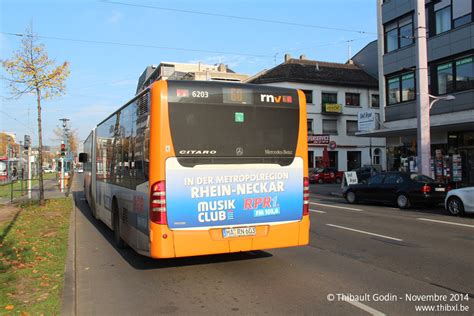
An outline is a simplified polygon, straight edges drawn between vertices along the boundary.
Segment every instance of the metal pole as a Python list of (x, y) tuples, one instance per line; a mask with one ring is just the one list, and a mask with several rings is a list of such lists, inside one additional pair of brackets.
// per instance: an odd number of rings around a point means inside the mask
[(425, 15), (425, 0), (416, 0), (416, 9), (415, 14), (416, 24), (416, 31), (415, 35), (416, 41), (417, 58), (416, 73), (417, 105), (417, 151), (418, 169), (423, 174), (430, 175), (431, 140), (430, 139), (430, 119), (428, 86), (427, 51)]
[(22, 169), (23, 171), (22, 154), (23, 150), (22, 141), (19, 141), (20, 145), (20, 151), (19, 156), (20, 154), (20, 160), (19, 169), (18, 173), (21, 173), (21, 191), (20, 195), (23, 196), (24, 192), (23, 191), (23, 174)]
[[(382, 18), (382, 5), (385, 0), (377, 0), (377, 30), (378, 38), (377, 42), (378, 56), (378, 67), (379, 89), (379, 106), (380, 122), (385, 122), (385, 112), (384, 110), (386, 102), (385, 83), (384, 69), (383, 65), (384, 45), (385, 47), (384, 40), (384, 28)], [(379, 125), (379, 129), (381, 128)]]
[(64, 159), (62, 156), (61, 161), (61, 170), (60, 187), (60, 192), (64, 192)]
[(28, 182), (27, 187), (28, 185), (28, 199), (31, 199), (31, 165), (30, 156), (31, 158), (31, 143), (28, 148)]

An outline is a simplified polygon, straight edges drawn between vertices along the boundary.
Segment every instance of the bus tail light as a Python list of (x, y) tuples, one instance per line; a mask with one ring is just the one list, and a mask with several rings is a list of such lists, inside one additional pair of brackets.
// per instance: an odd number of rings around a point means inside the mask
[(166, 197), (165, 180), (159, 181), (154, 184), (151, 189), (150, 204), (150, 220), (157, 224), (167, 224), (166, 203)]
[(304, 185), (303, 192), (303, 216), (308, 215), (309, 215), (309, 179), (308, 177), (304, 177), (303, 181)]

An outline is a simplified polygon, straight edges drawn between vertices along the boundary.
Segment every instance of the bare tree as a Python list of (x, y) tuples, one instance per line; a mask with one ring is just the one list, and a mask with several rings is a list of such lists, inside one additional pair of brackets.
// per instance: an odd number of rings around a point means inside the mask
[(44, 204), (44, 198), (43, 175), (41, 171), (43, 161), (42, 138), (41, 104), (42, 100), (48, 99), (65, 94), (65, 81), (69, 74), (69, 63), (65, 61), (62, 65), (56, 66), (54, 61), (49, 58), (44, 45), (38, 43), (38, 39), (30, 26), (26, 30), (21, 42), (21, 47), (16, 51), (11, 59), (6, 60), (2, 60), (2, 66), (10, 76), (2, 79), (7, 81), (12, 94), (13, 98), (19, 98), (28, 94), (33, 94), (36, 98), (38, 114), (39, 165), (40, 169), (39, 176), (40, 204)]

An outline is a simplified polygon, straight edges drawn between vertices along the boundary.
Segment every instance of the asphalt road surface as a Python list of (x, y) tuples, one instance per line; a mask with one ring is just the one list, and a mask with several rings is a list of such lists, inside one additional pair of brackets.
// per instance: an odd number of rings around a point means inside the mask
[[(166, 260), (155, 260), (141, 256), (129, 249), (119, 250), (114, 247), (112, 232), (103, 224), (94, 220), (81, 192), (76, 192), (76, 310), (78, 315), (234, 314), (305, 315), (410, 315), (431, 314), (448, 315), (457, 310), (468, 310), (458, 315), (474, 315), (474, 217), (459, 218), (445, 215), (442, 209), (423, 209), (401, 210), (384, 206), (350, 205), (335, 197), (312, 195), (310, 245), (304, 247)], [(432, 308), (438, 312), (417, 312), (416, 308)]]

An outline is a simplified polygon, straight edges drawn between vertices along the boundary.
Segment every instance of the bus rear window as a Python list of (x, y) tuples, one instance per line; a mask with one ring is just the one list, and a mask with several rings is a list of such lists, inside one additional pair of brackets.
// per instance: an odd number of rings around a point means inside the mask
[(215, 158), (212, 163), (217, 163), (216, 159), (224, 163), (267, 161), (278, 160), (280, 164), (290, 164), (295, 155), (299, 126), (299, 110), (297, 94), (295, 90), (235, 84), (222, 87), (222, 82), (214, 87), (206, 85), (206, 90), (200, 88), (198, 83), (169, 82), (169, 114), (171, 134), (177, 158), (196, 158), (200, 157)]

